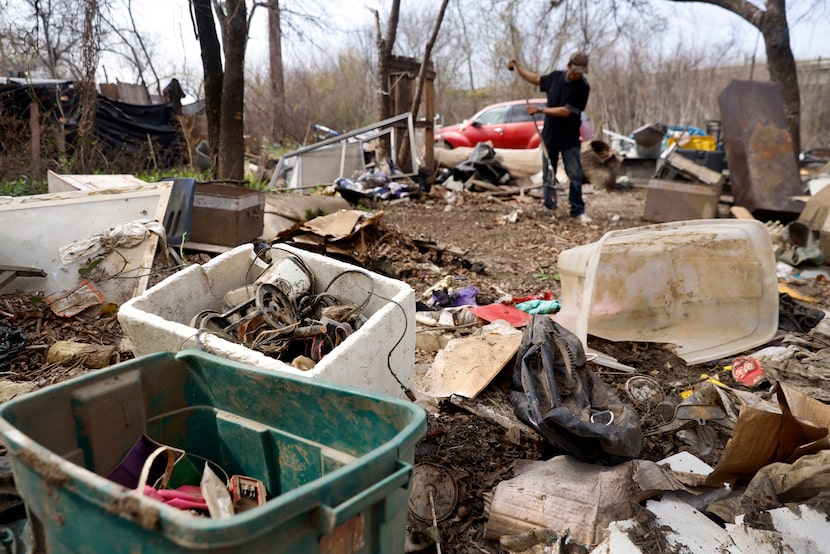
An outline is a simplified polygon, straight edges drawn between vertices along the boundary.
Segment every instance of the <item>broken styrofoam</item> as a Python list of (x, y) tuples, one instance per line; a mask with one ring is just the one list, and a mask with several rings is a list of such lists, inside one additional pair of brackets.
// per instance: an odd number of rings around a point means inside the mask
[(590, 554), (615, 554), (619, 553), (634, 554), (643, 554), (643, 552), (632, 540), (630, 536), (630, 532), (635, 529), (638, 523), (631, 519), (611, 522), (606, 529), (604, 540), (595, 546), (590, 552)]
[(737, 516), (735, 524), (726, 524), (726, 530), (736, 545), (744, 552), (754, 554), (810, 553), (817, 554), (830, 554), (830, 527), (825, 514), (808, 506), (796, 505), (792, 507), (786, 507), (768, 510), (773, 529), (759, 528), (745, 521), (745, 515)]
[(266, 263), (257, 257), (252, 244), (243, 244), (201, 265), (192, 265), (166, 279), (122, 306), (118, 313), (119, 322), (133, 344), (136, 356), (162, 351), (177, 351), (188, 348), (202, 348), (229, 359), (259, 367), (315, 378), (405, 399), (402, 385), (411, 390), (414, 378), (415, 328), (415, 292), (405, 283), (360, 269), (329, 257), (284, 245), (274, 248), (300, 257), (313, 275), (319, 293), (331, 282), (330, 293), (360, 305), (369, 298), (363, 312), (368, 318), (364, 324), (319, 361), (312, 369), (304, 371), (260, 352), (209, 333), (201, 333), (189, 324), (194, 316), (205, 310), (220, 311), (225, 293), (252, 282), (268, 267)]
[(658, 501), (651, 500), (646, 503), (646, 508), (652, 512), (657, 518), (656, 525), (665, 530), (665, 537), (670, 545), (683, 552), (706, 554), (717, 552), (728, 552), (737, 554), (742, 551), (735, 546), (728, 533), (721, 527), (705, 515), (685, 502), (675, 498), (664, 498)]

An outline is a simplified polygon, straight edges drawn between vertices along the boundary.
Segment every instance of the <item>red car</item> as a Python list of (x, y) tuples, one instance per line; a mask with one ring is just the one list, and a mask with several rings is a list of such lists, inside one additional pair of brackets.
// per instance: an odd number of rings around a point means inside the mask
[(534, 124), (534, 116), (529, 115), (526, 110), (528, 102), (544, 107), (546, 99), (538, 99), (509, 101), (489, 105), (462, 123), (443, 127), (437, 130), (435, 135), (436, 145), (447, 148), (466, 147), (473, 147), (480, 142), (491, 141), (494, 148), (522, 149), (530, 149), (538, 147), (545, 116), (536, 115)]
[[(481, 110), (471, 118), (459, 124), (447, 126), (436, 130), (435, 137), (436, 146), (447, 148), (466, 147), (473, 147), (480, 142), (491, 141), (494, 148), (517, 149), (532, 149), (538, 147), (541, 140), (540, 135), (544, 122), (544, 115), (530, 116), (526, 110), (527, 104), (532, 103), (544, 108), (546, 101), (543, 97), (537, 99), (508, 101), (490, 105)], [(593, 139), (589, 121), (583, 117), (581, 133), (583, 141)]]

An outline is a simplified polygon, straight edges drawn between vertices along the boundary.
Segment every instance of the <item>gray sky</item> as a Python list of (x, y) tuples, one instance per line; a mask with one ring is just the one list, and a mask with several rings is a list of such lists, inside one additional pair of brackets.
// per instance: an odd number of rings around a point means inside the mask
[[(755, 50), (760, 60), (765, 57), (763, 43), (756, 29), (737, 16), (721, 8), (698, 2), (685, 4), (657, 0), (655, 7), (675, 26), (662, 44), (651, 44), (644, 36), (644, 45), (650, 48), (672, 50), (676, 42), (693, 48), (705, 46), (707, 42), (737, 36), (742, 49), (748, 53)], [(180, 74), (185, 67), (196, 75), (202, 75), (198, 44), (195, 38), (186, 0), (163, 2), (141, 0), (133, 0), (133, 8), (140, 30), (156, 36), (164, 60), (157, 68), (162, 72)], [(826, 13), (805, 17), (802, 11), (792, 10), (788, 16), (791, 27), (791, 44), (796, 59), (830, 57), (830, 15)], [(340, 32), (373, 24), (373, 17), (367, 6), (380, 7), (381, 21), (385, 22), (385, 7), (390, 0), (319, 0), (321, 4), (329, 4), (327, 11)], [(251, 29), (246, 58), (251, 67), (266, 67), (267, 37), (265, 26), (265, 11), (259, 8)], [(116, 79), (129, 80), (131, 75), (123, 73), (120, 62), (103, 59), (107, 75), (112, 82)], [(336, 48), (343, 35), (330, 31), (317, 41), (331, 41), (330, 49)], [(813, 4), (817, 0), (789, 0), (788, 4), (796, 8)], [(437, 12), (438, 0), (434, 0)]]

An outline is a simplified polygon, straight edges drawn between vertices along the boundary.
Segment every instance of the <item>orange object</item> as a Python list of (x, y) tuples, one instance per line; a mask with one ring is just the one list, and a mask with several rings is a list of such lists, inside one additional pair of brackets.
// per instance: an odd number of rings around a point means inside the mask
[(69, 290), (50, 296), (45, 299), (51, 310), (57, 315), (61, 317), (71, 317), (90, 307), (104, 303), (103, 295), (99, 292), (89, 280), (82, 280), (76, 288)]

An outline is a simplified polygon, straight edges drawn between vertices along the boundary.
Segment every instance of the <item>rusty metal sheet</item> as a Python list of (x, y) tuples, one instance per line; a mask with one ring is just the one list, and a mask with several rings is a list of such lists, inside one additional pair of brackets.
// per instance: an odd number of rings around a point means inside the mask
[(745, 207), (759, 220), (776, 219), (787, 222), (797, 219), (805, 205), (804, 201), (794, 197), (804, 194), (791, 138), (788, 128), (779, 86), (772, 83), (734, 80), (726, 87), (719, 97), (724, 145), (730, 174), (731, 189), (737, 205)]

